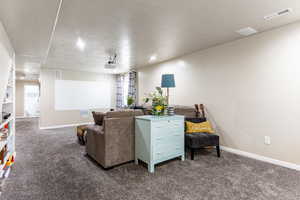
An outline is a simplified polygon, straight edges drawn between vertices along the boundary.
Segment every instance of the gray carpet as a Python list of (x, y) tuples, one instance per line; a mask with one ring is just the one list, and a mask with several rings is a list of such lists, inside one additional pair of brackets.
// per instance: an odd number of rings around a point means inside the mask
[(300, 172), (295, 171), (224, 152), (221, 158), (217, 158), (215, 152), (202, 151), (195, 156), (195, 161), (187, 160), (183, 162), (177, 159), (158, 166), (154, 174), (149, 174), (144, 166), (129, 163), (115, 168), (106, 172), (85, 156), (84, 147), (79, 145), (76, 140), (74, 128), (67, 128), (52, 130), (38, 130), (38, 123), (37, 119), (17, 121), (17, 160), (10, 176), (6, 181), (3, 187), (4, 191), (0, 200), (75, 200), (79, 199), (86, 200), (95, 199), (108, 200), (125, 199), (132, 200), (136, 199), (145, 200), (151, 199), (174, 200), (241, 200), (245, 199), (258, 200), (300, 200)]

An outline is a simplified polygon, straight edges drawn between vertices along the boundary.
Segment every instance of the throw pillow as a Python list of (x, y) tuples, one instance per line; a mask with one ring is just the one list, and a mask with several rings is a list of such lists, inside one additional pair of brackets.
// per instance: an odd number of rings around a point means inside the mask
[(207, 121), (200, 123), (195, 123), (187, 121), (186, 122), (186, 133), (197, 133), (201, 132), (210, 133), (214, 133), (214, 130), (213, 130), (211, 125), (209, 121)]
[(94, 121), (96, 125), (102, 126), (104, 117), (105, 115), (105, 113), (99, 112), (92, 111), (94, 112), (92, 112), (94, 120)]
[(207, 121), (206, 118), (199, 118), (195, 117), (191, 118), (190, 117), (186, 117), (185, 120), (186, 121), (188, 121), (194, 123), (201, 123)]

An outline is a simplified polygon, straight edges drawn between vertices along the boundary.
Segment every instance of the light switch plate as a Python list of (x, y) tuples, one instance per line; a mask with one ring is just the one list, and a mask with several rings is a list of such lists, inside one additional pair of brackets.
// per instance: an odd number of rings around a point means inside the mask
[(271, 140), (270, 136), (265, 136), (265, 142), (263, 142), (267, 145), (270, 145), (271, 144)]
[(80, 110), (80, 116), (83, 118), (88, 118), (89, 116), (89, 110)]

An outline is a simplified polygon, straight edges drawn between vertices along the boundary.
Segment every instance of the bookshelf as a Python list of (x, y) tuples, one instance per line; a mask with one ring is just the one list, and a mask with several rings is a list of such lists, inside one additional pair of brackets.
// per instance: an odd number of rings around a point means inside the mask
[(2, 183), (9, 175), (11, 168), (16, 156), (15, 151), (15, 67), (13, 62), (9, 69), (9, 74), (8, 79), (6, 85), (6, 89), (3, 101), (1, 101), (0, 106), (1, 110), (0, 117), (0, 195), (2, 191), (1, 185), (2, 187)]

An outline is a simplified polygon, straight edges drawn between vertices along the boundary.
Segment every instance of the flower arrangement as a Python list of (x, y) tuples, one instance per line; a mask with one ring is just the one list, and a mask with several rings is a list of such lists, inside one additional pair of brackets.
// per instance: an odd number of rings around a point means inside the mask
[(162, 89), (160, 87), (156, 87), (156, 91), (152, 92), (153, 93), (148, 94), (148, 96), (144, 98), (144, 102), (147, 103), (150, 101), (152, 101), (152, 115), (158, 115), (156, 116), (164, 115), (165, 111), (165, 110), (167, 107), (167, 98), (163, 93)]

